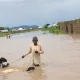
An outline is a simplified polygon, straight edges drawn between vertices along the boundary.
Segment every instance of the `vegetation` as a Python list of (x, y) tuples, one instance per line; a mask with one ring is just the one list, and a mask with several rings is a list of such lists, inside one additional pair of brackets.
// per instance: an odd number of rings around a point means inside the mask
[(79, 20), (78, 18), (77, 23), (80, 23), (80, 19)]
[[(63, 34), (65, 32), (63, 32), (58, 29), (57, 30), (57, 26), (54, 26), (48, 27), (48, 25), (46, 25), (40, 30), (44, 31), (43, 34), (46, 34), (46, 31), (49, 31), (50, 33), (59, 34)], [(60, 24), (63, 26), (65, 24)]]
[(43, 28), (46, 29), (47, 29), (50, 24), (45, 24)]
[(48, 27), (46, 29), (45, 25), (42, 30), (43, 31), (45, 32), (42, 34), (45, 34), (47, 30), (48, 31), (51, 33), (57, 34), (61, 34), (65, 33), (56, 28), (58, 26), (54, 26)]
[(65, 33), (56, 28), (56, 26), (52, 26), (49, 30), (50, 33), (61, 34)]
[(0, 27), (0, 30), (4, 30), (4, 27)]
[(19, 31), (14, 31), (8, 30), (8, 32), (0, 32), (0, 37), (2, 37), (6, 36), (10, 34), (16, 34), (29, 32), (33, 31), (37, 31), (36, 30), (32, 30), (28, 29), (27, 30)]
[(11, 31), (9, 27), (5, 28), (9, 31)]
[[(37, 29), (30, 29), (32, 30), (29, 29), (21, 31), (11, 31), (10, 28), (7, 27), (6, 30), (7, 28), (8, 32), (0, 32), (0, 37), (2, 37), (6, 36), (10, 34), (14, 34), (23, 33), (34, 31), (41, 30), (36, 28)], [(49, 24), (48, 24), (44, 25), (45, 26), (41, 29), (43, 32), (43, 34), (45, 34), (49, 32), (51, 33), (58, 34), (63, 34), (63, 32), (61, 32), (58, 28), (57, 30), (56, 26), (49, 27), (48, 28)], [(0, 27), (0, 30), (5, 30), (5, 28), (4, 27)]]

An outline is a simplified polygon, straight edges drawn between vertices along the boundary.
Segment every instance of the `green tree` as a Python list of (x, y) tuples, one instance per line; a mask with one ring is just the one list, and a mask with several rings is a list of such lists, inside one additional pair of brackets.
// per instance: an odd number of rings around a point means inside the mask
[(46, 30), (50, 24), (45, 24), (44, 27)]
[(0, 30), (4, 30), (4, 27), (0, 27)]
[(9, 27), (5, 28), (9, 31), (10, 31), (10, 28)]

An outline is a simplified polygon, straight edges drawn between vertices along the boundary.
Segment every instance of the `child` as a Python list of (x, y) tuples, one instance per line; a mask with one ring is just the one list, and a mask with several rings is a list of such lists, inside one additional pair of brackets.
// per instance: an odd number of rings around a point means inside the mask
[[(32, 53), (33, 58), (33, 62), (32, 60), (33, 63), (33, 66), (40, 66), (40, 54), (43, 54), (44, 52), (42, 49), (41, 45), (39, 44), (38, 43), (38, 38), (37, 37), (33, 37), (32, 41), (33, 43), (30, 47), (30, 48), (27, 54), (25, 54), (21, 57), (23, 58), (29, 54)], [(29, 67), (27, 71), (32, 70), (35, 68), (33, 67)]]

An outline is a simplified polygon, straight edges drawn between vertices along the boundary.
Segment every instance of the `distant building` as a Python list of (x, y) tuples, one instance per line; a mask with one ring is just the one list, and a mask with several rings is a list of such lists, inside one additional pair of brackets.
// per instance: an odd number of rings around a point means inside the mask
[(7, 30), (0, 30), (0, 32), (4, 32), (5, 33), (9, 31)]
[(51, 24), (47, 27), (57, 26), (57, 24)]
[(57, 24), (53, 24), (53, 26), (59, 26)]
[(47, 26), (50, 27), (52, 27), (52, 25)]
[(32, 29), (31, 27), (30, 29)]
[(19, 28), (18, 31), (23, 31), (24, 29), (23, 28)]
[(40, 29), (44, 27), (40, 26), (38, 28)]

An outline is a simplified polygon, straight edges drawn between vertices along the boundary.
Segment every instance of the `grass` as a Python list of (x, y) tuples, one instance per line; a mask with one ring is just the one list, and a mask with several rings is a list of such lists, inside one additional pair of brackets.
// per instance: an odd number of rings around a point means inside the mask
[(50, 33), (59, 34), (63, 34), (65, 33), (56, 28), (56, 26), (52, 26), (49, 30)]
[(43, 34), (47, 34), (49, 32), (47, 31), (43, 31)]
[(56, 28), (56, 26), (53, 26), (49, 28), (44, 28), (41, 30), (45, 32), (43, 32), (45, 35), (46, 31), (49, 31), (49, 33), (59, 34), (63, 34), (65, 33)]

